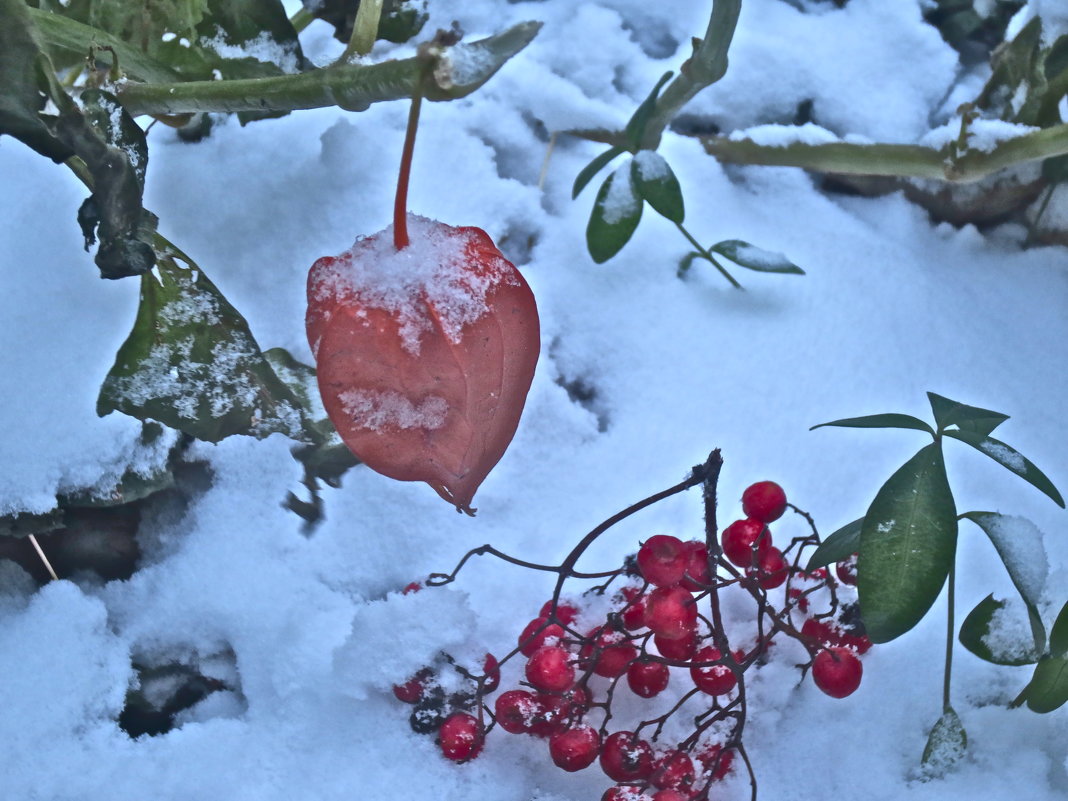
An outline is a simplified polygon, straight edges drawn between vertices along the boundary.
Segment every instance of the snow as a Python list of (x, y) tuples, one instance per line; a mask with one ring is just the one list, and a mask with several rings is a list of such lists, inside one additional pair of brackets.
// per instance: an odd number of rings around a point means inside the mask
[[(573, 177), (603, 146), (558, 134), (543, 188), (537, 179), (552, 132), (621, 126), (665, 69), (677, 69), (707, 22), (708, 6), (684, 1), (432, 2), (427, 33), (459, 21), (471, 40), (528, 18), (546, 23), (534, 43), (464, 101), (424, 105), (409, 203), (414, 216), (483, 228), (532, 285), (542, 317), (543, 353), (517, 437), (477, 495), (478, 517), (459, 516), (423, 484), (395, 482), (357, 466), (322, 494), (325, 518), (310, 534), (282, 503), (304, 477), (285, 436), (194, 444), (184, 458), (210, 475), (185, 503), (160, 501), (146, 508), (138, 534), (142, 562), (129, 580), (105, 582), (85, 572), (36, 590), (22, 571), (0, 560), (0, 617), (5, 797), (49, 800), (108, 799), (395, 799), (590, 801), (610, 784), (596, 766), (572, 775), (551, 768), (544, 741), (493, 732), (481, 757), (461, 766), (442, 759), (432, 738), (415, 734), (390, 688), (446, 651), (471, 665), (488, 651), (502, 657), (551, 593), (556, 577), (483, 556), (470, 560), (452, 584), (402, 596), (400, 587), (452, 569), (467, 551), (487, 543), (534, 563), (556, 564), (583, 534), (620, 509), (680, 480), (715, 447), (723, 448), (719, 525), (741, 516), (739, 497), (748, 484), (772, 476), (826, 534), (862, 515), (883, 481), (924, 443), (921, 432), (807, 428), (827, 420), (893, 410), (929, 418), (925, 390), (1013, 415), (997, 432), (1064, 488), (1068, 378), (1057, 362), (1068, 333), (1068, 258), (1063, 247), (1018, 248), (1021, 232), (938, 226), (900, 194), (871, 199), (827, 194), (798, 169), (720, 166), (695, 141), (667, 133), (660, 149), (682, 184), (689, 228), (704, 245), (736, 238), (791, 259), (805, 277), (735, 271), (746, 291), (735, 291), (709, 266), (697, 261), (684, 282), (674, 272), (688, 245), (669, 222), (649, 213), (618, 257), (595, 266), (584, 250), (592, 193), (570, 200)], [(261, 348), (284, 347), (308, 364), (304, 287), (311, 264), (377, 231), (384, 248), (408, 106), (389, 102), (357, 114), (326, 108), (248, 125), (223, 121), (203, 143), (184, 144), (162, 125), (151, 129), (146, 202), (171, 238), (243, 313)], [(945, 598), (913, 632), (864, 656), (864, 681), (854, 697), (829, 700), (793, 667), (805, 657), (789, 642), (748, 680), (746, 740), (763, 798), (935, 801), (1063, 800), (1068, 731), (1064, 709), (1044, 717), (1008, 708), (1030, 670), (987, 665), (956, 647), (952, 700), (970, 739), (963, 763), (939, 780), (913, 781), (928, 732), (940, 715)], [(115, 483), (126, 469), (160, 465), (173, 438), (143, 446), (140, 423), (117, 413), (97, 418), (96, 393), (137, 313), (138, 281), (100, 282), (73, 219), (85, 192), (67, 172), (6, 137), (0, 140), (0, 226), (5, 240), (0, 458), (0, 513), (48, 511), (59, 493)], [(730, 132), (791, 123), (800, 102), (813, 100), (813, 124), (843, 140), (915, 142), (949, 118), (940, 108), (959, 77), (956, 55), (921, 19), (919, 1), (852, 0), (847, 5), (746, 0), (725, 80), (698, 96), (688, 108)], [(1044, 598), (1062, 604), (1068, 580), (1064, 512), (1026, 483), (960, 443), (945, 444), (958, 509), (995, 509), (1030, 519), (1005, 536), (1039, 541), (1050, 559)], [(226, 685), (183, 713), (169, 733), (131, 739), (115, 722), (138, 678), (133, 664), (192, 666)], [(702, 499), (695, 490), (646, 509), (609, 532), (584, 555), (578, 569), (611, 569), (653, 533), (701, 536)], [(986, 596), (1013, 597), (1012, 583), (981, 536), (960, 538), (957, 609), (968, 610)], [(367, 288), (399, 311), (412, 290), (417, 260), (371, 279)], [(752, 604), (739, 593), (725, 600), (724, 614), (739, 643), (752, 638)], [(341, 51), (320, 22), (301, 34), (308, 55), (321, 64)], [(751, 797), (744, 772), (735, 772), (715, 797), (733, 801)], [(808, 533), (806, 522), (791, 514), (772, 526), (777, 542)], [(621, 691), (621, 724), (656, 708)], [(479, 312), (477, 291), (462, 288), (455, 325)], [(517, 686), (521, 664), (504, 664), (502, 690)], [(426, 272), (418, 285), (458, 289)], [(577, 599), (588, 584), (570, 581), (564, 591)]]

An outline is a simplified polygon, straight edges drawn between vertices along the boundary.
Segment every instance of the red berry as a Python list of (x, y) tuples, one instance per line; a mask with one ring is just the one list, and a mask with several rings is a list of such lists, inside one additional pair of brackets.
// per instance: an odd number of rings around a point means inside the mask
[(622, 633), (601, 627), (589, 633), (580, 651), (580, 660), (584, 667), (589, 667), (591, 663), (593, 672), (603, 677), (614, 678), (624, 674), (629, 664), (637, 658), (638, 652), (636, 648)]
[(734, 564), (741, 567), (748, 567), (754, 564), (758, 564), (772, 543), (770, 532), (762, 521), (751, 518), (735, 521), (724, 530), (721, 538), (724, 555)]
[(826, 646), (837, 646), (841, 644), (842, 633), (830, 622), (810, 618), (805, 620), (801, 629), (801, 633), (816, 640)]
[[(577, 617), (579, 613), (578, 609), (572, 605), (562, 601), (557, 604), (555, 619), (560, 623), (564, 625), (570, 625)], [(552, 601), (548, 600), (542, 607), (539, 613), (539, 617), (544, 618), (549, 618), (552, 605)]]
[(526, 666), (525, 673), (528, 681), (537, 689), (549, 692), (561, 692), (567, 689), (573, 684), (575, 676), (574, 668), (570, 663), (570, 655), (566, 650), (558, 646), (544, 646), (533, 653)]
[(761, 587), (768, 590), (781, 586), (787, 579), (789, 570), (787, 563), (781, 551), (771, 545), (760, 558), (757, 569), (747, 568), (747, 575), (756, 578)]
[(734, 757), (734, 750), (724, 750), (720, 744), (710, 744), (695, 755), (706, 771), (710, 773), (710, 781), (717, 781), (723, 779), (730, 770)]
[(644, 620), (646, 597), (637, 587), (625, 587), (622, 591), (623, 597), (628, 605), (623, 610), (620, 615), (624, 627), (629, 631), (635, 631), (644, 627)]
[(497, 659), (491, 654), (487, 652), (483, 664), (483, 672), (486, 677), (483, 686), (483, 690), (488, 693), (496, 690), (500, 683), (501, 676)]
[(646, 741), (636, 738), (630, 731), (618, 731), (609, 736), (605, 741), (600, 756), (600, 766), (607, 776), (617, 782), (632, 782), (646, 779), (653, 771), (653, 751)]
[(668, 639), (678, 639), (687, 635), (694, 627), (697, 617), (697, 607), (689, 590), (676, 586), (667, 588), (658, 588), (647, 596), (644, 619), (645, 625), (661, 638)]
[(539, 617), (528, 623), (519, 636), (518, 641), (522, 655), (529, 657), (539, 648), (549, 644), (553, 644), (565, 636), (564, 628), (554, 623), (549, 625), (547, 617)]
[(631, 786), (619, 786), (610, 788), (602, 795), (601, 801), (649, 801), (649, 797), (636, 788)]
[(541, 705), (535, 695), (525, 690), (509, 690), (498, 696), (495, 702), (495, 714), (497, 723), (506, 731), (513, 734), (526, 732), (530, 731), (541, 709)]
[(795, 602), (797, 607), (802, 613), (807, 612), (810, 604), (808, 598), (802, 589), (794, 587), (788, 590), (788, 596)]
[(763, 481), (752, 484), (744, 491), (742, 497), (743, 512), (749, 517), (768, 523), (775, 521), (784, 514), (787, 504), (785, 493), (779, 485), (770, 481)]
[(651, 698), (663, 691), (668, 685), (670, 674), (668, 666), (660, 662), (644, 661), (639, 661), (631, 664), (627, 670), (627, 683), (631, 690), (637, 695), (644, 698)]
[(589, 694), (585, 688), (577, 686), (560, 695), (539, 694), (537, 698), (539, 705), (539, 712), (530, 730), (534, 735), (547, 737), (568, 727), (571, 722), (579, 719), (588, 711), (590, 702)]
[(856, 564), (857, 566), (857, 554), (853, 554), (846, 559), (841, 561), (836, 564), (836, 573), (839, 579), (843, 584), (850, 585), (856, 585), (857, 581)]
[[(690, 674), (695, 685), (703, 692), (710, 695), (723, 695), (733, 690), (738, 680), (733, 671), (727, 666), (722, 664), (700, 667), (696, 666), (690, 668)], [(721, 659), (721, 654), (719, 650), (710, 646), (706, 646), (698, 651), (693, 658), (693, 663), (713, 662)]]
[(652, 801), (689, 801), (690, 796), (673, 789), (664, 789), (656, 792), (652, 797)]
[(686, 552), (686, 570), (682, 582), (682, 586), (691, 591), (698, 592), (708, 588), (711, 584), (711, 577), (708, 561), (709, 555), (706, 543), (695, 540), (684, 543)]
[(650, 779), (651, 784), (660, 789), (670, 789), (684, 792), (690, 789), (696, 780), (696, 773), (691, 758), (685, 753), (678, 750), (670, 750), (656, 760)]
[(423, 682), (417, 676), (400, 685), (394, 685), (392, 689), (395, 696), (399, 700), (405, 703), (414, 704), (420, 700), (423, 694)]
[(831, 647), (820, 652), (815, 658), (812, 668), (813, 679), (819, 689), (834, 698), (843, 698), (853, 693), (860, 686), (862, 675), (862, 663), (853, 651), (844, 647)]
[(698, 640), (696, 627), (691, 627), (684, 636), (676, 639), (666, 639), (654, 634), (653, 641), (655, 646), (660, 655), (668, 659), (679, 661), (687, 661), (697, 652)]
[(668, 587), (678, 584), (683, 578), (687, 565), (687, 554), (683, 544), (678, 538), (668, 535), (654, 535), (643, 543), (637, 554), (638, 565), (644, 578), (656, 586)]
[(479, 728), (477, 719), (468, 713), (457, 712), (445, 719), (439, 730), (439, 744), (445, 757), (453, 761), (462, 762), (476, 757), (481, 750), (483, 743), (483, 735)]
[(550, 755), (554, 763), (563, 770), (573, 772), (586, 768), (596, 760), (600, 749), (601, 741), (597, 730), (587, 725), (580, 725), (560, 731), (549, 738)]
[(410, 594), (418, 592), (423, 588), (421, 583), (417, 582), (411, 582), (402, 589), (401, 593), (404, 595)]

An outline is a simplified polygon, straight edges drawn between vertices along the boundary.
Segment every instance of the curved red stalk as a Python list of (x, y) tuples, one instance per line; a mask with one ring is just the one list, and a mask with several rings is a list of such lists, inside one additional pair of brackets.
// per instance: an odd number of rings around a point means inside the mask
[(402, 250), (410, 244), (406, 222), (407, 212), (407, 194), (421, 103), (421, 92), (418, 86), (413, 96), (408, 119), (396, 192), (394, 211), (394, 243), (397, 250)]

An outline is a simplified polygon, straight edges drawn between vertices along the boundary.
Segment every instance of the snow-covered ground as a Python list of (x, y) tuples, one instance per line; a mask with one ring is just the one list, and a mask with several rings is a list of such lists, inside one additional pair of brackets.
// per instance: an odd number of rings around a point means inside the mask
[[(539, 189), (548, 131), (620, 125), (665, 70), (676, 69), (707, 22), (707, 1), (432, 1), (428, 32), (457, 20), (472, 39), (528, 18), (546, 22), (537, 39), (471, 98), (424, 107), (410, 198), (412, 212), (453, 224), (483, 227), (519, 266), (539, 299), (543, 353), (517, 436), (476, 497), (477, 518), (455, 514), (426, 485), (395, 482), (358, 467), (324, 495), (326, 519), (309, 537), (281, 503), (302, 477), (283, 436), (194, 445), (190, 457), (208, 462), (214, 481), (185, 511), (162, 509), (141, 523), (143, 562), (131, 579), (106, 583), (85, 574), (35, 590), (18, 570), (0, 562), (0, 735), (5, 799), (64, 799), (486, 799), (490, 801), (592, 801), (611, 783), (596, 766), (572, 775), (553, 769), (543, 741), (494, 732), (480, 758), (459, 766), (442, 758), (432, 738), (415, 734), (390, 688), (440, 653), (505, 653), (551, 591), (553, 578), (485, 558), (473, 561), (450, 587), (400, 595), (405, 584), (451, 567), (470, 548), (486, 543), (535, 562), (556, 563), (585, 532), (618, 509), (680, 480), (715, 447), (722, 448), (721, 523), (740, 515), (740, 491), (756, 479), (774, 479), (828, 533), (863, 514), (880, 483), (923, 442), (919, 432), (808, 428), (837, 418), (890, 410), (929, 418), (925, 390), (1012, 415), (1001, 435), (1067, 490), (1068, 254), (1060, 247), (1019, 248), (1022, 230), (939, 226), (898, 193), (874, 200), (825, 194), (799, 169), (720, 166), (695, 140), (668, 133), (660, 149), (682, 181), (689, 229), (705, 244), (736, 237), (785, 254), (808, 272), (804, 277), (737, 272), (743, 293), (698, 262), (685, 282), (674, 276), (687, 245), (668, 222), (648, 213), (622, 255), (598, 267), (586, 254), (584, 235), (593, 189), (571, 201), (571, 183), (598, 146), (561, 135)], [(161, 231), (191, 255), (245, 316), (263, 349), (279, 346), (310, 362), (304, 330), (305, 280), (312, 262), (388, 225), (407, 104), (399, 101), (356, 113), (320, 109), (241, 127), (230, 121), (194, 146), (155, 126), (145, 204), (161, 216)], [(989, 666), (957, 646), (952, 700), (970, 736), (968, 756), (954, 773), (925, 783), (914, 778), (928, 730), (941, 713), (944, 598), (917, 630), (865, 656), (863, 684), (854, 696), (834, 701), (798, 676), (799, 653), (783, 649), (750, 680), (747, 744), (764, 799), (1064, 799), (1068, 793), (1068, 716), (1007, 709), (1031, 669)], [(116, 414), (97, 419), (95, 395), (136, 313), (138, 281), (103, 282), (82, 246), (74, 215), (85, 192), (69, 173), (7, 137), (0, 144), (0, 217), (6, 267), (0, 311), (5, 346), (0, 353), (0, 513), (48, 511), (58, 492), (114, 481), (128, 463), (158, 458), (136, 449), (140, 423)], [(691, 104), (728, 131), (790, 120), (799, 101), (812, 98), (821, 124), (838, 136), (915, 143), (959, 104), (956, 53), (921, 19), (920, 0), (853, 0), (842, 10), (813, 2), (807, 15), (783, 0), (745, 0), (726, 78)], [(948, 467), (958, 507), (1024, 515), (1043, 530), (1050, 566), (1046, 600), (1060, 608), (1068, 587), (1067, 513), (971, 449), (948, 443)], [(236, 689), (211, 694), (165, 735), (132, 739), (116, 724), (137, 664), (186, 663)], [(652, 533), (701, 536), (701, 500), (695, 490), (646, 510), (601, 539), (584, 565), (609, 569)], [(963, 528), (960, 543), (957, 608), (1016, 592), (978, 528)], [(322, 63), (341, 51), (326, 25), (314, 22), (301, 37), (310, 56)], [(747, 799), (748, 781), (736, 771), (713, 797)], [(804, 533), (796, 517), (780, 525), (783, 536)], [(578, 382), (590, 397), (578, 403), (564, 387)], [(375, 57), (411, 52), (384, 45)]]

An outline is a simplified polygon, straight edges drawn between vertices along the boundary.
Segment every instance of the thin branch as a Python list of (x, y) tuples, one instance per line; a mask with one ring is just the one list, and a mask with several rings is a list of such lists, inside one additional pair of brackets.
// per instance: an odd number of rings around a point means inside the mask
[(357, 10), (352, 33), (346, 49), (341, 58), (342, 61), (348, 61), (355, 56), (361, 56), (370, 54), (377, 36), (383, 3), (383, 0), (361, 0)]

